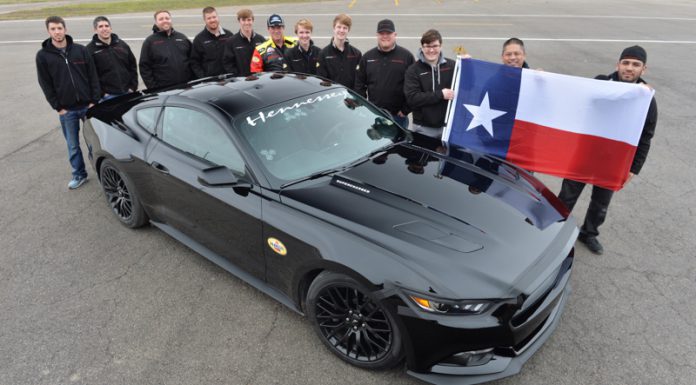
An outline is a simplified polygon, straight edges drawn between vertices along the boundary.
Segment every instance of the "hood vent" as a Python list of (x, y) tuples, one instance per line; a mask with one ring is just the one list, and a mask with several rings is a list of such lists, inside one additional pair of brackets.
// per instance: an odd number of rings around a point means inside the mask
[(429, 224), (419, 221), (415, 221), (394, 226), (394, 229), (419, 238), (459, 252), (466, 253), (474, 252), (483, 248), (483, 246), (469, 241), (465, 239), (461, 236), (444, 230), (439, 229)]
[(371, 194), (371, 189), (367, 186), (361, 183), (356, 182), (348, 179), (335, 176), (331, 182), (332, 185), (348, 190), (367, 195)]

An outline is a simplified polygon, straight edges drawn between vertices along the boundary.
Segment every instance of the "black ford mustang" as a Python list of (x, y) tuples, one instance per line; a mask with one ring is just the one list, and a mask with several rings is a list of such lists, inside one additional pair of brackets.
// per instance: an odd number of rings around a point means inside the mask
[(470, 384), (501, 378), (519, 372), (522, 364), (547, 340), (557, 324), (568, 294), (576, 227), (561, 202), (533, 176), (505, 162), (413, 134), (395, 125), (386, 114), (348, 89), (321, 79), (300, 74), (266, 74), (244, 78), (205, 79), (165, 91), (124, 95), (91, 108), (84, 133), (92, 166), (97, 172), (110, 209), (125, 226), (136, 228), (148, 222), (299, 313), (306, 314), (323, 343), (340, 358), (362, 368), (384, 369), (405, 361), (410, 375), (435, 384)]

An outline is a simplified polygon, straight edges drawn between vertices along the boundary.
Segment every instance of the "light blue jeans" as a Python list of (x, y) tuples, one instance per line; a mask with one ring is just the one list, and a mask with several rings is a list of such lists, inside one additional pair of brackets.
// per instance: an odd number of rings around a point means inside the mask
[(84, 119), (88, 107), (84, 107), (84, 108), (69, 110), (63, 115), (59, 115), (61, 125), (63, 134), (67, 143), (69, 160), (72, 170), (72, 174), (73, 178), (86, 178), (87, 174), (79, 140), (80, 121)]

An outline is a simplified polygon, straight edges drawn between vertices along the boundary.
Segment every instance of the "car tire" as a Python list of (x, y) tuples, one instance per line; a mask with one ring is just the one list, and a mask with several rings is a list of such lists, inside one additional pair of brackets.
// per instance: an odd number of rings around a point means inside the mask
[(307, 314), (322, 342), (335, 354), (344, 361), (362, 368), (379, 370), (392, 368), (403, 360), (403, 349), (402, 334), (392, 310), (376, 299), (369, 289), (349, 276), (332, 272), (322, 272), (310, 285), (307, 296)]
[(107, 159), (102, 162), (100, 169), (100, 181), (108, 204), (112, 211), (123, 225), (130, 228), (136, 228), (141, 227), (148, 222), (148, 217), (143, 208), (139, 198), (130, 180), (118, 167), (114, 161)]

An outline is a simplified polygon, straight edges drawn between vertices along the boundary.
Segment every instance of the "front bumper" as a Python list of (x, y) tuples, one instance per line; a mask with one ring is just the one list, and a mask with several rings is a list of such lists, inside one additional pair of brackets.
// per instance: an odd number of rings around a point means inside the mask
[[(519, 373), (523, 365), (545, 342), (556, 328), (571, 289), (569, 282), (572, 269), (572, 252), (568, 259), (568, 267), (558, 272), (558, 278), (553, 286), (534, 308), (531, 315), (526, 316), (523, 323), (515, 326), (515, 316), (510, 319), (497, 319), (493, 325), (490, 317), (477, 320), (470, 317), (456, 317), (463, 322), (468, 322), (458, 327), (416, 318), (404, 308), (400, 308), (401, 319), (408, 330), (410, 350), (407, 355), (408, 374), (427, 382), (438, 385), (467, 385), (491, 381)], [(444, 363), (453, 353), (467, 351), (488, 351), (490, 360), (480, 365), (467, 366)]]

